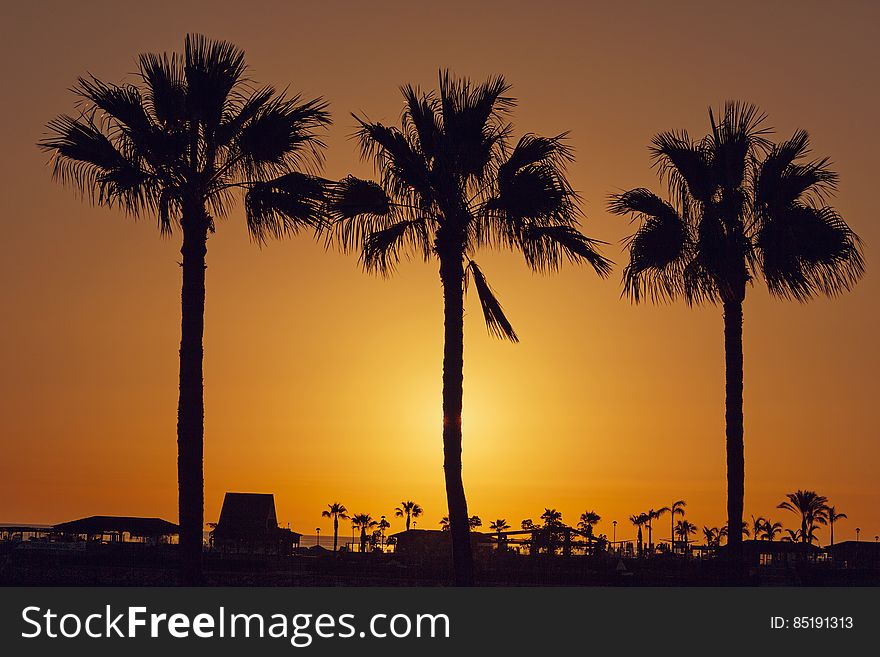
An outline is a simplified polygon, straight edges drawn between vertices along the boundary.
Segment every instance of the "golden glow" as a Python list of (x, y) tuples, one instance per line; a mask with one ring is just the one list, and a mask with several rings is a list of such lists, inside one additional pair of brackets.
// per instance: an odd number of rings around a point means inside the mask
[[(0, 271), (4, 317), (0, 325), (0, 435), (3, 441), (0, 521), (55, 522), (96, 513), (176, 517), (176, 414), (180, 297), (179, 242), (159, 239), (152, 217), (135, 224), (115, 212), (88, 207), (54, 183), (35, 144), (47, 119), (74, 106), (67, 88), (85, 71), (114, 82), (132, 69), (137, 52), (179, 49), (188, 30), (231, 40), (246, 50), (255, 80), (328, 98), (337, 122), (328, 135), (327, 176), (370, 175), (349, 139), (352, 110), (389, 123), (398, 120), (401, 82), (431, 86), (441, 65), (474, 77), (503, 72), (515, 86), (517, 130), (552, 134), (569, 130), (578, 158), (570, 176), (585, 198), (586, 234), (612, 243), (605, 252), (621, 264), (620, 241), (631, 227), (603, 211), (607, 193), (640, 185), (660, 190), (646, 152), (652, 135), (663, 129), (706, 130), (706, 105), (737, 97), (760, 104), (781, 134), (809, 128), (818, 155), (831, 155), (843, 180), (835, 204), (867, 244), (868, 275), (852, 294), (803, 306), (770, 300), (759, 285), (750, 291), (745, 310), (746, 517), (759, 514), (792, 523), (775, 505), (796, 487), (817, 489), (850, 516), (834, 529), (838, 540), (880, 532), (876, 434), (878, 282), (871, 249), (880, 239), (877, 220), (875, 124), (878, 5), (812, 3), (671, 8), (653, 3), (589, 8), (580, 3), (463, 4), (266, 4), (242, 12), (238, 3), (211, 3), (211, 12), (189, 4), (157, 3), (43, 7), (26, 3), (8, 8), (3, 48), (7, 102), (1, 105), (3, 138)], [(427, 511), (418, 526), (435, 528), (445, 509), (440, 433), (441, 301), (436, 266), (411, 261), (390, 281), (364, 275), (353, 257), (328, 252), (305, 236), (260, 248), (249, 242), (239, 208), (209, 241), (205, 351), (206, 429), (206, 521), (216, 520), (225, 490), (275, 492), (280, 520), (303, 532), (332, 527), (319, 513), (331, 501), (390, 520), (399, 501), (413, 498)], [(634, 307), (619, 298), (619, 267), (612, 282), (570, 267), (554, 277), (533, 276), (513, 254), (488, 253), (477, 256), (523, 342), (515, 346), (488, 338), (474, 297), (466, 301), (464, 477), (471, 513), (516, 525), (554, 505), (569, 523), (588, 508), (603, 516), (598, 532), (630, 537), (629, 515), (686, 498), (689, 521), (718, 526), (725, 517), (722, 331), (718, 308)]]

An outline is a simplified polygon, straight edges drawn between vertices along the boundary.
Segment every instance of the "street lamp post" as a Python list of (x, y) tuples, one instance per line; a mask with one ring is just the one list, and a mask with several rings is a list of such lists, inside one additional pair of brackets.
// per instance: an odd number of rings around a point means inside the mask
[(380, 525), (381, 531), (380, 538), (381, 536), (381, 550), (383, 554), (384, 552), (385, 539), (385, 535), (386, 515), (381, 515), (381, 521)]
[(858, 527), (856, 528), (857, 542), (859, 542), (860, 538), (860, 528)]
[(612, 523), (613, 527), (613, 538), (612, 543), (614, 543), (615, 544), (615, 548), (616, 550), (616, 530), (617, 522), (615, 519)]
[(316, 546), (320, 546), (320, 527), (316, 527)]

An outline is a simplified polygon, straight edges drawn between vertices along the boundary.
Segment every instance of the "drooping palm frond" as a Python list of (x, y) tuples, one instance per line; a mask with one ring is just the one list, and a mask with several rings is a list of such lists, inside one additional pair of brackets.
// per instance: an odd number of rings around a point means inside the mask
[(575, 228), (568, 225), (552, 225), (548, 226), (528, 225), (522, 231), (520, 237), (520, 247), (529, 266), (539, 272), (549, 272), (558, 270), (564, 260), (577, 263), (583, 261), (589, 264), (601, 278), (605, 278), (610, 275), (613, 263), (599, 252), (599, 246), (607, 243), (586, 237)]
[(427, 259), (430, 253), (431, 243), (429, 236), (429, 229), (424, 219), (401, 220), (385, 228), (371, 231), (365, 236), (361, 256), (364, 266), (367, 271), (380, 273), (387, 276), (393, 273), (401, 257), (401, 252), (405, 253), (409, 250), (415, 250), (420, 251), (423, 257)]
[(670, 194), (675, 199), (680, 201), (682, 195), (689, 195), (700, 202), (709, 202), (714, 191), (712, 155), (705, 142), (693, 142), (686, 131), (663, 131), (654, 137), (649, 150), (661, 180), (667, 182)]
[(381, 185), (375, 182), (361, 179), (350, 175), (333, 185), (329, 191), (327, 207), (329, 215), (333, 220), (332, 233), (328, 233), (328, 239), (336, 240), (344, 251), (362, 249), (369, 236), (375, 232), (383, 230), (394, 224), (397, 217), (390, 198)]
[(761, 269), (770, 293), (783, 298), (791, 298), (804, 302), (819, 294), (833, 296), (853, 288), (865, 271), (860, 239), (833, 208), (797, 205), (776, 213), (766, 220), (756, 239), (761, 261)]
[(502, 306), (495, 296), (483, 273), (475, 261), (470, 260), (467, 267), (472, 277), (480, 302), (487, 328), (491, 334), (502, 339), (507, 339), (515, 343), (520, 341), (511, 324), (505, 315)]
[(94, 203), (120, 208), (137, 217), (142, 211), (154, 208), (158, 202), (161, 182), (153, 172), (143, 167), (143, 162), (131, 148), (121, 148), (107, 136), (107, 120), (100, 124), (96, 123), (94, 114), (75, 118), (65, 115), (59, 116), (48, 124), (49, 135), (39, 142), (39, 148), (51, 154), (52, 175), (63, 184), (71, 184), (86, 198)]
[[(291, 168), (310, 173), (318, 171), (323, 161), (322, 151), (326, 144), (317, 136), (317, 130), (325, 128), (331, 123), (326, 101), (317, 99), (301, 102), (299, 95), (289, 99), (279, 96), (263, 103), (237, 131), (234, 155), (246, 176), (253, 179), (263, 179)], [(243, 116), (240, 112), (237, 117)]]
[(326, 225), (325, 210), (329, 181), (322, 178), (297, 172), (290, 172), (273, 180), (256, 182), (251, 185), (245, 197), (245, 204), (247, 224), (252, 237), (261, 245), (269, 237), (279, 238), (288, 234), (293, 234), (305, 226), (320, 230)]
[(630, 258), (623, 274), (625, 294), (638, 303), (646, 297), (653, 301), (674, 298), (683, 291), (683, 270), (692, 254), (693, 247), (686, 224), (677, 210), (670, 204), (643, 187), (610, 196), (609, 211), (619, 215), (629, 215), (642, 220), (638, 230), (625, 241)]

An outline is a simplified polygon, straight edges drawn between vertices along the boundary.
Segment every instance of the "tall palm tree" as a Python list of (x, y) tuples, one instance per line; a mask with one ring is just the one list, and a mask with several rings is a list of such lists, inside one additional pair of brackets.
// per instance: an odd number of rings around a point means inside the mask
[[(835, 190), (837, 178), (826, 159), (808, 160), (809, 136), (800, 129), (788, 140), (773, 146), (768, 140), (764, 116), (752, 104), (726, 103), (719, 123), (710, 109), (711, 133), (695, 141), (684, 131), (659, 133), (654, 139), (651, 151), (661, 178), (669, 184), (669, 202), (644, 189), (634, 189), (612, 197), (610, 211), (642, 218), (641, 225), (628, 244), (630, 260), (624, 272), (624, 290), (635, 302), (683, 297), (688, 304), (719, 303), (723, 306), (726, 374), (726, 435), (728, 494), (727, 507), (728, 524), (734, 528), (742, 523), (744, 490), (742, 309), (749, 283), (761, 275), (774, 296), (804, 302), (819, 294), (834, 296), (853, 287), (864, 271), (859, 239), (835, 210), (823, 202)], [(741, 562), (741, 536), (732, 535), (728, 552), (735, 563)]]
[(328, 505), (328, 509), (322, 511), (322, 517), (328, 518), (332, 518), (333, 522), (333, 551), (336, 552), (338, 544), (338, 535), (339, 521), (344, 520), (349, 518), (346, 507), (340, 503), (336, 502)]
[(353, 527), (360, 530), (360, 550), (362, 553), (366, 551), (366, 545), (368, 541), (367, 531), (377, 526), (378, 522), (372, 518), (370, 514), (367, 513), (353, 514), (351, 517)]
[(412, 501), (407, 500), (401, 503), (395, 510), (395, 517), (405, 517), (405, 522), (406, 530), (409, 532), (412, 518), (417, 518), (421, 516), (423, 512), (422, 506)]
[(675, 535), (681, 539), (684, 544), (685, 555), (689, 550), (689, 537), (697, 532), (697, 526), (685, 519), (681, 519), (676, 523), (675, 530)]
[(674, 546), (676, 533), (675, 528), (675, 518), (677, 514), (684, 519), (686, 503), (684, 500), (677, 500), (669, 507), (663, 507), (670, 513), (671, 531), (670, 553), (674, 553)]
[(830, 527), (830, 545), (834, 546), (834, 523), (841, 519), (847, 519), (847, 515), (844, 513), (840, 513), (836, 511), (836, 507), (832, 505), (826, 507), (827, 520)]
[(344, 248), (360, 250), (361, 263), (369, 271), (392, 273), (401, 256), (414, 251), (426, 260), (437, 258), (444, 303), (443, 409), (444, 472), (452, 538), (452, 552), (456, 584), (473, 584), (473, 562), (468, 530), (468, 512), (461, 472), (463, 378), (463, 304), (468, 276), (475, 286), (489, 333), (515, 342), (519, 340), (473, 255), (481, 246), (502, 246), (521, 251), (528, 266), (537, 271), (554, 271), (566, 260), (588, 262), (601, 277), (610, 274), (611, 264), (597, 252), (597, 243), (578, 232), (578, 197), (566, 178), (566, 166), (573, 154), (563, 135), (548, 138), (527, 133), (514, 144), (508, 116), (516, 101), (506, 95), (510, 87), (501, 76), (476, 85), (465, 79), (454, 79), (448, 72), (440, 74), (439, 91), (423, 92), (408, 85), (403, 87), (404, 109), (400, 128), (358, 118), (357, 136), (364, 156), (373, 160), (381, 183), (349, 177), (339, 183), (331, 207), (337, 219), (337, 234)]
[(48, 123), (49, 134), (38, 145), (50, 154), (55, 179), (74, 186), (89, 201), (133, 215), (156, 214), (161, 235), (182, 234), (182, 308), (177, 432), (181, 577), (187, 585), (201, 582), (203, 514), (203, 339), (207, 238), (232, 207), (235, 191), (243, 192), (248, 230), (258, 243), (304, 227), (319, 227), (326, 183), (310, 174), (319, 168), (323, 143), (315, 134), (331, 122), (323, 100), (303, 101), (297, 96), (290, 99), (270, 86), (257, 87), (247, 80), (244, 53), (228, 42), (210, 40), (200, 35), (187, 35), (183, 54), (141, 54), (133, 82), (107, 83), (91, 76), (80, 78), (72, 90), (80, 100), (78, 116), (62, 115)]
[(805, 543), (810, 542), (816, 539), (815, 534), (818, 525), (824, 525), (828, 523), (828, 514), (827, 497), (818, 494), (814, 491), (798, 489), (795, 493), (786, 494), (787, 499), (779, 504), (777, 508), (788, 510), (800, 516), (801, 524), (799, 535), (800, 540)]
[[(776, 536), (784, 530), (781, 522), (774, 522), (767, 519), (761, 527), (761, 539), (771, 541), (775, 540)], [(758, 538), (756, 533), (756, 538)]]
[(582, 513), (577, 524), (578, 529), (585, 532), (590, 536), (592, 536), (593, 528), (602, 518), (594, 511), (587, 511)]

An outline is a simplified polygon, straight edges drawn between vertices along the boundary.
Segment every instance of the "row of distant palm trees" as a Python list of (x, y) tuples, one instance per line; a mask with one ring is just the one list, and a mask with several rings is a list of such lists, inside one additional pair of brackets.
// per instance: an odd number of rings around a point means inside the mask
[[(438, 263), (445, 310), (442, 390), (444, 467), (456, 584), (473, 583), (468, 511), (461, 473), (462, 426), (463, 306), (467, 280), (473, 282), (489, 332), (515, 342), (519, 339), (474, 256), (479, 247), (503, 246), (520, 252), (531, 269), (550, 273), (567, 261), (587, 264), (604, 279), (613, 266), (598, 250), (599, 243), (579, 232), (580, 200), (566, 174), (574, 155), (563, 134), (547, 137), (527, 133), (515, 142), (509, 117), (515, 103), (502, 76), (477, 84), (441, 72), (436, 92), (403, 86), (404, 108), (399, 128), (355, 116), (360, 153), (375, 164), (377, 181), (347, 177), (337, 182), (318, 177), (325, 147), (319, 133), (332, 123), (325, 100), (290, 97), (247, 78), (243, 51), (229, 43), (188, 34), (182, 54), (141, 54), (135, 81), (116, 85), (85, 76), (73, 88), (80, 100), (78, 116), (63, 115), (51, 121), (40, 147), (51, 154), (54, 177), (77, 188), (88, 200), (135, 215), (155, 214), (161, 234), (182, 233), (182, 305), (177, 439), (182, 581), (201, 583), (204, 409), (202, 369), (207, 239), (242, 193), (248, 230), (257, 243), (308, 229), (345, 251), (356, 251), (365, 270), (388, 274), (410, 252)], [(765, 116), (749, 104), (727, 103), (718, 117), (710, 110), (711, 133), (695, 140), (683, 131), (658, 133), (650, 149), (661, 178), (668, 186), (668, 199), (641, 188), (612, 196), (610, 211), (639, 218), (639, 227), (627, 243), (629, 262), (624, 269), (624, 290), (633, 301), (684, 298), (688, 304), (721, 303), (725, 325), (728, 524), (741, 525), (743, 500), (742, 307), (748, 285), (760, 275), (773, 295), (805, 301), (818, 294), (835, 295), (852, 287), (865, 270), (858, 238), (826, 200), (838, 182), (826, 159), (808, 159), (809, 139), (803, 130), (781, 143), (769, 142)], [(737, 555), (740, 536), (731, 536), (731, 549)]]
[[(321, 512), (322, 517), (332, 519), (333, 525), (333, 551), (336, 552), (338, 548), (339, 521), (350, 519), (353, 529), (360, 529), (360, 549), (364, 552), (368, 539), (367, 531), (375, 528), (383, 534), (390, 526), (384, 515), (377, 521), (368, 513), (360, 513), (349, 515), (347, 508), (338, 501), (327, 505), (326, 509)], [(423, 509), (419, 504), (410, 500), (405, 500), (394, 511), (396, 517), (404, 517), (406, 530), (409, 531), (414, 520), (422, 515)]]

